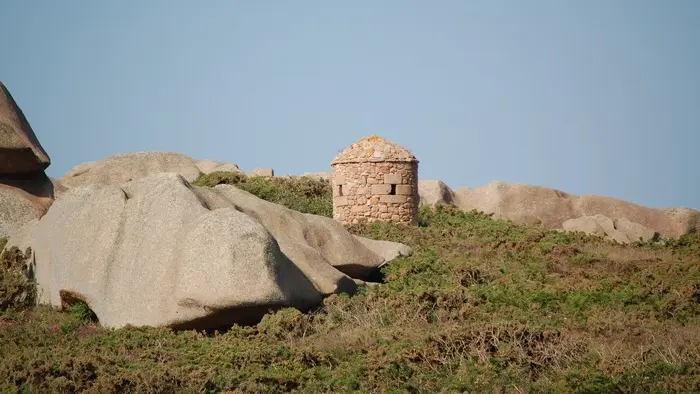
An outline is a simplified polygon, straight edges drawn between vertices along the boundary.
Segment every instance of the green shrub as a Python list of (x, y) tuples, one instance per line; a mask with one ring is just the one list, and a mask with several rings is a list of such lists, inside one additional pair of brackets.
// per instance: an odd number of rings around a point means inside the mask
[(81, 323), (93, 323), (98, 321), (96, 314), (95, 314), (85, 302), (76, 302), (68, 307), (65, 311), (69, 314), (76, 320)]
[(31, 274), (31, 268), (29, 265), (30, 258), (32, 254), (31, 247), (24, 252), (13, 246), (3, 252), (0, 258), (0, 312), (10, 308), (15, 309), (28, 307), (34, 304), (35, 299), (36, 287)]
[(214, 172), (207, 174), (202, 174), (194, 181), (192, 185), (212, 187), (222, 184), (229, 184), (253, 194), (262, 199), (285, 206), (299, 212), (332, 217), (332, 192), (330, 182), (326, 180), (319, 180), (307, 177), (300, 177), (291, 179), (275, 177), (271, 178), (257, 176), (249, 177), (242, 173), (224, 172)]

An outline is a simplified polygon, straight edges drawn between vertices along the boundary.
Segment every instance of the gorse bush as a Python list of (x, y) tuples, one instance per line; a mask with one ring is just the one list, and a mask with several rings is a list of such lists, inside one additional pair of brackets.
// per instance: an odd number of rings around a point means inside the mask
[(198, 179), (194, 181), (192, 185), (213, 187), (222, 184), (229, 184), (251, 193), (264, 200), (279, 204), (300, 212), (332, 217), (332, 192), (330, 182), (326, 180), (319, 180), (307, 177), (300, 177), (291, 179), (275, 177), (271, 178), (257, 176), (249, 177), (242, 173), (224, 172), (215, 172), (207, 174), (201, 174)]
[(382, 268), (385, 284), (364, 288), (352, 297), (344, 294), (329, 296), (318, 309), (306, 314), (290, 308), (267, 314), (259, 324), (212, 334), (156, 328), (102, 329), (86, 318), (89, 308), (62, 314), (40, 306), (30, 313), (5, 315), (0, 323), (0, 392), (98, 392), (102, 393), (229, 392), (251, 393), (318, 392), (499, 393), (540, 392), (607, 393), (680, 393), (700, 391), (700, 294), (699, 237), (691, 236), (663, 245), (616, 245), (599, 238), (516, 225), (476, 213), (464, 213), (448, 207), (422, 208), (419, 227), (377, 223), (351, 226), (352, 233), (372, 238), (402, 242), (413, 247), (414, 255), (400, 258)]

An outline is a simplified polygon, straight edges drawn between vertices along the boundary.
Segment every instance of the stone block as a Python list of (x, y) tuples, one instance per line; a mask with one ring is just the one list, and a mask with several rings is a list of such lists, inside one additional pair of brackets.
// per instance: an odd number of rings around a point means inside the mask
[(385, 174), (384, 177), (384, 184), (394, 184), (399, 185), (397, 184), (402, 184), (402, 176), (399, 174)]
[(391, 184), (373, 184), (371, 187), (371, 194), (374, 195), (387, 195), (390, 193), (392, 186)]
[(384, 203), (388, 203), (399, 204), (404, 203), (407, 201), (407, 197), (404, 195), (384, 195), (380, 196), (380, 201)]
[(333, 183), (337, 185), (344, 184), (346, 183), (346, 180), (345, 175), (341, 174), (334, 174), (333, 177)]
[(351, 212), (356, 213), (360, 213), (369, 211), (369, 207), (366, 205), (353, 205), (351, 208)]
[(400, 184), (396, 186), (396, 194), (399, 195), (410, 195), (413, 193), (413, 189), (410, 185), (406, 185)]
[(334, 205), (339, 206), (344, 206), (348, 205), (347, 197), (343, 196), (337, 196), (339, 197), (335, 197), (333, 201), (334, 201)]

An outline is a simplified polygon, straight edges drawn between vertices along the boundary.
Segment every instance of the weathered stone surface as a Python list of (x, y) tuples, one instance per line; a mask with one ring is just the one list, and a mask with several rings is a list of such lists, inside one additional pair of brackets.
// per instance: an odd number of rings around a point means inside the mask
[(618, 230), (614, 229), (609, 232), (611, 233), (606, 234), (606, 238), (614, 241), (621, 244), (625, 244), (630, 243), (630, 240), (628, 236), (624, 233)]
[(241, 172), (240, 168), (236, 164), (226, 163), (220, 163), (215, 161), (209, 160), (200, 160), (196, 162), (196, 166), (202, 173), (206, 174), (214, 172)]
[(21, 228), (10, 240), (9, 245), (33, 248), (41, 302), (58, 306), (75, 299), (87, 302), (105, 327), (118, 327), (126, 324), (191, 328), (214, 328), (233, 323), (245, 323), (257, 320), (270, 308), (293, 306), (303, 310), (319, 303), (323, 295), (354, 290), (357, 285), (347, 274), (362, 276), (385, 262), (384, 254), (374, 253), (332, 219), (302, 214), (263, 200), (229, 185), (220, 185), (213, 189), (191, 187), (179, 174), (161, 173), (118, 185), (102, 186), (93, 184), (69, 190), (52, 206), (44, 217)]
[(409, 185), (396, 185), (395, 188), (396, 194), (399, 195), (411, 196), (416, 192), (413, 186)]
[(545, 227), (552, 228), (561, 228), (563, 223), (567, 220), (576, 217), (572, 205), (572, 195), (553, 189), (522, 184), (510, 184), (502, 182), (492, 182), (484, 186), (474, 189), (461, 188), (455, 191), (454, 203), (461, 209), (467, 211), (475, 210), (486, 213), (494, 213), (494, 218), (508, 220), (521, 224), (541, 224)]
[(43, 172), (32, 174), (26, 174), (10, 176), (0, 176), (0, 237), (8, 236), (14, 231), (31, 220), (40, 218), (45, 213), (52, 203), (54, 196), (54, 186), (52, 182)]
[(40, 143), (25, 116), (4, 84), (0, 83), (0, 174), (14, 174), (40, 172), (46, 169), (50, 164), (50, 158)]
[(274, 175), (274, 170), (271, 168), (264, 167), (266, 168), (259, 167), (261, 168), (256, 168), (249, 173), (250, 176), (273, 177)]
[(580, 231), (592, 235), (597, 235), (622, 244), (626, 244), (638, 239), (630, 237), (630, 233), (624, 230), (637, 229), (633, 226), (639, 226), (638, 224), (630, 222), (624, 219), (623, 228), (616, 228), (615, 223), (620, 223), (620, 221), (615, 221), (603, 215), (598, 214), (591, 216), (585, 216), (568, 220), (563, 224), (563, 228), (568, 231)]
[(168, 152), (136, 152), (132, 153), (114, 155), (99, 161), (79, 164), (65, 174), (60, 180), (63, 186), (70, 188), (91, 184), (106, 185), (116, 185), (133, 180), (160, 173), (170, 172), (179, 174), (189, 182), (194, 181), (202, 173), (207, 173), (217, 171), (226, 171), (241, 172), (235, 164), (223, 164), (208, 160), (197, 160), (178, 153)]
[(389, 241), (379, 240), (375, 240), (358, 236), (353, 236), (367, 248), (376, 254), (381, 256), (384, 258), (384, 262), (388, 262), (403, 256), (410, 256), (413, 254), (413, 250), (409, 246), (402, 244)]
[(52, 177), (48, 177), (53, 185), (54, 199), (60, 198), (65, 192), (69, 190), (68, 188), (61, 184), (59, 180)]
[[(589, 195), (585, 195), (576, 199), (573, 206), (576, 213), (581, 216), (601, 214), (613, 219), (626, 218), (631, 221), (652, 229), (658, 232), (665, 237), (676, 237), (699, 229), (697, 220), (693, 223), (691, 210), (686, 211), (685, 216), (685, 221), (682, 215), (675, 217), (667, 211), (645, 207), (629, 202), (607, 197)], [(699, 216), (700, 212), (695, 211), (695, 217)], [(682, 209), (674, 212), (682, 212)]]
[(404, 148), (395, 143), (378, 136), (366, 136), (358, 140), (340, 152), (333, 160), (332, 165), (341, 163), (358, 162), (418, 162), (414, 155)]
[(396, 204), (400, 204), (404, 203), (408, 201), (408, 196), (402, 195), (384, 195), (380, 196), (380, 203)]
[(652, 229), (638, 223), (634, 223), (626, 218), (623, 218), (615, 220), (615, 228), (626, 235), (630, 241), (646, 241), (651, 239), (655, 237), (656, 232)]
[(614, 221), (610, 218), (606, 216), (599, 214), (597, 214), (592, 216), (600, 225), (603, 230), (604, 230), (605, 234), (613, 234), (615, 230), (615, 228)]
[(454, 203), (454, 193), (444, 182), (437, 180), (418, 180), (418, 190), (420, 202), (420, 205), (438, 205), (436, 204), (449, 205)]
[(389, 184), (372, 184), (370, 188), (372, 196), (373, 195), (387, 195), (390, 193), (391, 189), (391, 185)]
[[(674, 208), (670, 208), (660, 209), (672, 224), (668, 226), (672, 229), (671, 230), (668, 235), (660, 234), (666, 236), (677, 236), (691, 233), (700, 232), (700, 211), (682, 207), (678, 207)], [(658, 233), (659, 230), (651, 226), (646, 226), (656, 230)]]
[(603, 237), (606, 234), (604, 229), (596, 218), (592, 216), (586, 216), (572, 219), (570, 219), (564, 222), (562, 226), (564, 230), (569, 231), (576, 232), (576, 231), (585, 233), (591, 235), (595, 235)]
[(402, 184), (403, 182), (402, 176), (399, 174), (393, 173), (386, 173), (388, 174), (384, 174), (383, 179), (384, 184)]
[[(676, 237), (700, 230), (700, 211), (684, 208), (654, 209), (607, 197), (585, 195), (580, 197), (556, 190), (537, 186), (518, 184), (508, 184), (501, 182), (492, 182), (485, 186), (474, 189), (461, 188), (454, 192), (454, 203), (461, 209), (467, 211), (475, 210), (494, 214), (494, 218), (510, 220), (522, 224), (539, 224), (552, 229), (562, 228), (564, 222), (568, 220), (588, 216), (602, 215), (608, 218), (605, 222), (600, 224), (610, 236), (617, 230), (612, 222), (623, 218), (659, 233), (663, 237)], [(636, 240), (637, 235), (626, 235)], [(620, 234), (616, 239), (625, 239)]]
[(43, 215), (44, 211), (39, 205), (35, 203), (30, 195), (20, 189), (6, 186), (0, 184), (0, 237), (6, 237), (23, 225), (34, 219), (37, 219)]
[[(317, 288), (324, 294), (351, 290), (338, 287), (344, 285), (343, 277), (322, 267), (333, 267), (346, 275), (361, 278), (375, 271), (382, 262), (382, 258), (364, 247), (339, 223), (332, 219), (320, 216), (300, 213), (280, 205), (264, 201), (249, 193), (229, 185), (218, 185), (213, 190), (239, 210), (260, 221), (277, 240), (282, 251), (310, 278), (321, 278), (320, 272), (328, 272), (327, 276), (335, 282), (318, 283)], [(210, 194), (203, 194), (205, 201), (210, 202)]]

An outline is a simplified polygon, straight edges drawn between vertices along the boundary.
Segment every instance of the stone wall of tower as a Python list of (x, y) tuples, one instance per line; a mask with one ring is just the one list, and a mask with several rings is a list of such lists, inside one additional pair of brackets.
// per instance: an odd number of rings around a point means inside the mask
[(418, 162), (353, 162), (351, 163), (338, 163), (333, 165), (331, 179), (333, 190), (333, 211), (334, 219), (344, 224), (354, 224), (364, 221), (371, 222), (380, 220), (400, 223), (413, 224), (417, 223), (418, 202)]

